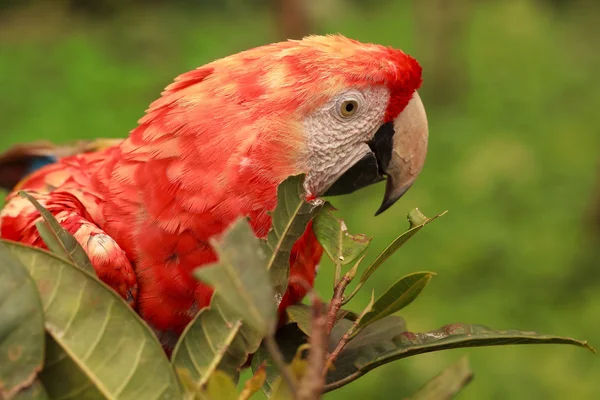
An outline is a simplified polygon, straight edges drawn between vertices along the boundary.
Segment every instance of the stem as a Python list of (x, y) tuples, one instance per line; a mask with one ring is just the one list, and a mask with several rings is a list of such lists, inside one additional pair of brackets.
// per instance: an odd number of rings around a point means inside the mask
[(351, 281), (352, 277), (347, 273), (336, 285), (334, 291), (334, 295), (330, 304), (327, 317), (327, 322), (326, 333), (328, 337), (330, 335), (336, 320), (337, 315), (343, 303), (343, 295), (345, 290), (347, 286)]
[(336, 360), (339, 355), (350, 340), (351, 340), (363, 329), (359, 327), (360, 323), (365, 314), (371, 310), (373, 301), (372, 297), (371, 303), (365, 308), (354, 322), (350, 329), (343, 335), (333, 352), (330, 353), (327, 360), (326, 365), (323, 371), (323, 375), (325, 376)]
[(364, 284), (364, 282), (359, 282), (352, 292), (348, 295), (343, 298), (341, 305), (344, 305), (348, 303), (358, 292), (362, 287)]
[(321, 300), (313, 293), (312, 296), (311, 336), (309, 341), (310, 347), (307, 363), (306, 372), (299, 385), (298, 390), (298, 400), (307, 400), (320, 399), (324, 390), (325, 382), (325, 376), (320, 372), (325, 368), (326, 353), (328, 338), (326, 331), (327, 320), (324, 314)]
[[(361, 279), (355, 288), (350, 294), (349, 296), (343, 296), (341, 305), (347, 304), (358, 292), (361, 289), (365, 282)], [(346, 275), (350, 278), (350, 281), (353, 280), (356, 274), (358, 267), (366, 255), (366, 251), (362, 253), (364, 254), (360, 257), (358, 259), (352, 268), (348, 271)]]
[(334, 285), (334, 289), (338, 284), (341, 278), (342, 264), (336, 261), (335, 266)]
[(267, 349), (271, 356), (274, 363), (281, 373), (283, 380), (288, 386), (293, 399), (296, 399), (296, 391), (295, 382), (286, 364), (282, 354), (276, 342), (273, 333), (265, 338), (265, 344)]

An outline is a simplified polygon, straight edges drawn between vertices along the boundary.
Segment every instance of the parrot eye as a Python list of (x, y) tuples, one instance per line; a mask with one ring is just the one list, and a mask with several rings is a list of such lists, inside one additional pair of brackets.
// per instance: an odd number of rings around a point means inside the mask
[(347, 100), (342, 103), (340, 110), (340, 113), (342, 117), (347, 118), (353, 116), (358, 110), (358, 102), (355, 100)]

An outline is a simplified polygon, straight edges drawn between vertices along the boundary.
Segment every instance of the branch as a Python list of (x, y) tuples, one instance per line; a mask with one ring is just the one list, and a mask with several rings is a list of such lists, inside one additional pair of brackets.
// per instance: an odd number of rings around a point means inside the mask
[(370, 311), (373, 305), (374, 301), (374, 297), (373, 294), (369, 305), (365, 308), (354, 322), (350, 329), (343, 335), (333, 352), (329, 354), (325, 368), (323, 370), (323, 376), (325, 377), (327, 373), (334, 363), (339, 355), (350, 340), (352, 340), (362, 329), (359, 328), (360, 323), (365, 314)]
[(270, 354), (273, 361), (281, 373), (283, 380), (288, 386), (293, 399), (296, 399), (296, 387), (294, 379), (291, 374), (285, 362), (282, 354), (275, 340), (274, 335), (270, 334), (265, 339), (265, 344), (267, 349)]
[(328, 340), (328, 335), (326, 332), (327, 319), (323, 312), (323, 305), (321, 300), (311, 291), (312, 304), (311, 335), (309, 342), (310, 346), (306, 372), (299, 385), (298, 396), (298, 400), (311, 400), (321, 398), (325, 384), (325, 377), (321, 372), (325, 366), (326, 352)]
[(344, 303), (344, 293), (346, 288), (355, 276), (357, 265), (347, 272), (344, 276), (336, 285), (334, 289), (334, 294), (332, 299), (330, 303), (327, 318), (327, 326), (326, 333), (328, 338), (330, 335), (337, 318), (337, 315), (341, 307)]

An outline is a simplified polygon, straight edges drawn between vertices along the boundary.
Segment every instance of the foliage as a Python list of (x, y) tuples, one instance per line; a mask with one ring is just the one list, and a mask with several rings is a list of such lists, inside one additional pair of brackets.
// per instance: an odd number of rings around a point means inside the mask
[[(436, 32), (441, 14), (432, 6), (430, 20), (415, 17), (415, 1), (368, 2), (357, 12), (345, 0), (316, 2), (333, 5), (321, 15), (320, 33), (340, 32), (354, 38), (397, 46), (416, 56), (424, 68), (423, 98), (431, 125), (430, 150), (424, 173), (399, 204), (373, 219), (383, 188), (378, 185), (335, 200), (337, 212), (352, 230), (374, 237), (370, 248), (381, 250), (397, 236), (408, 210), (418, 205), (423, 211), (451, 209), (441, 222), (426, 228), (373, 275), (347, 308), (368, 302), (373, 287), (380, 291), (407, 272), (431, 269), (438, 273), (416, 304), (401, 311), (413, 330), (423, 331), (453, 321), (475, 321), (498, 326), (514, 326), (588, 338), (600, 337), (600, 324), (580, 322), (595, 320), (600, 313), (600, 245), (582, 229), (587, 220), (590, 190), (597, 176), (600, 116), (600, 94), (597, 9), (600, 1), (571, 1), (559, 14), (552, 13), (537, 0), (471, 2), (462, 24), (467, 34), (438, 58), (456, 55), (468, 78), (460, 86), (461, 100), (436, 108), (431, 103), (442, 92), (433, 85), (428, 32)], [(22, 8), (23, 0), (12, 0), (16, 13), (3, 13), (0, 46), (3, 94), (0, 98), (0, 149), (42, 137), (58, 143), (85, 138), (124, 137), (148, 105), (177, 74), (240, 50), (275, 40), (270, 14), (246, 9), (239, 13), (145, 6), (98, 21), (89, 21), (74, 15), (62, 16), (55, 6)], [(477, 377), (460, 399), (508, 398), (519, 399), (600, 398), (600, 362), (581, 351), (514, 346), (501, 349), (458, 350), (434, 353), (394, 363), (326, 396), (332, 400), (352, 397), (405, 398), (418, 389), (425, 379), (468, 352)], [(330, 262), (323, 257), (316, 291), (326, 296), (331, 289)], [(367, 266), (377, 254), (371, 250), (363, 261)], [(498, 385), (498, 375), (511, 383)], [(38, 0), (40, 5), (63, 3)]]
[[(535, 343), (569, 344), (594, 350), (586, 343), (574, 339), (515, 330), (498, 331), (480, 325), (452, 324), (432, 332), (416, 333), (408, 331), (405, 320), (394, 314), (413, 302), (428, 284), (434, 273), (424, 272), (408, 274), (393, 284), (358, 313), (342, 309), (346, 288), (352, 283), (368, 249), (369, 240), (360, 235), (350, 235), (344, 222), (333, 216), (331, 206), (304, 201), (303, 176), (289, 178), (278, 187), (278, 205), (272, 214), (273, 227), (266, 240), (256, 239), (246, 219), (236, 221), (221, 238), (212, 242), (219, 257), (219, 263), (196, 269), (195, 276), (214, 287), (215, 292), (209, 308), (200, 310), (179, 339), (170, 365), (153, 332), (116, 293), (85, 269), (89, 259), (81, 256), (79, 244), (37, 203), (45, 221), (37, 227), (59, 256), (39, 249), (5, 241), (0, 244), (2, 283), (5, 288), (5, 306), (0, 309), (2, 325), (0, 349), (11, 361), (10, 368), (0, 367), (1, 394), (6, 398), (59, 398), (75, 393), (87, 398), (212, 399), (247, 399), (260, 389), (272, 399), (311, 399), (346, 385), (379, 366), (410, 356), (452, 348)], [(274, 275), (273, 271), (286, 269), (291, 247), (313, 217), (317, 220), (315, 233), (335, 264), (334, 297), (325, 306), (314, 292), (310, 295), (312, 306), (298, 305), (286, 310), (290, 318), (282, 324), (277, 322), (278, 287), (287, 287), (287, 274)], [(464, 360), (434, 378), (417, 393), (413, 399), (452, 397), (470, 380), (471, 372)], [(431, 221), (415, 209), (408, 215), (409, 227), (364, 270), (374, 271), (421, 228)], [(250, 354), (254, 373), (239, 394), (235, 383)], [(356, 286), (360, 288), (366, 279), (361, 278)], [(43, 341), (43, 325), (47, 336)]]

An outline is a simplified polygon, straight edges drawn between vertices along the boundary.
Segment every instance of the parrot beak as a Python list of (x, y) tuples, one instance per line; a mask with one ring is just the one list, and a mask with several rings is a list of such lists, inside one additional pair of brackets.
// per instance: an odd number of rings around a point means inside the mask
[(368, 153), (344, 173), (326, 192), (325, 196), (332, 196), (351, 193), (361, 188), (381, 181), (386, 179), (386, 187), (383, 201), (375, 215), (381, 214), (395, 203), (412, 185), (421, 171), (426, 158), (428, 138), (428, 123), (424, 107), (419, 95), (416, 91), (409, 103), (396, 119), (381, 125), (371, 141), (367, 143), (370, 149)]

